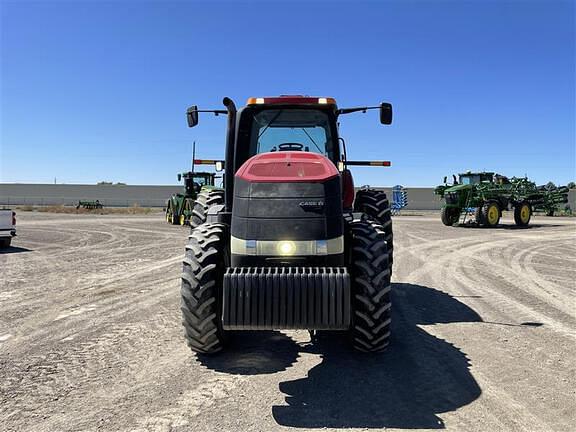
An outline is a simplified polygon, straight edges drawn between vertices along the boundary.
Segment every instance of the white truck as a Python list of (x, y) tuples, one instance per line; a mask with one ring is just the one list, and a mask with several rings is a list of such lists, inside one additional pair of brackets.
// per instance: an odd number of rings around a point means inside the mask
[(10, 247), (12, 237), (16, 236), (16, 213), (9, 209), (0, 209), (0, 249)]

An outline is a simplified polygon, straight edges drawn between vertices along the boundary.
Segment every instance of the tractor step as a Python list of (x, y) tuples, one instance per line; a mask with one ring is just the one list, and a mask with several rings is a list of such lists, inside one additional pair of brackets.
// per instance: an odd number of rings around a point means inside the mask
[(223, 328), (227, 330), (313, 329), (318, 330), (339, 330), (348, 329), (350, 325), (350, 313), (351, 297), (350, 277), (346, 268), (338, 267), (237, 267), (228, 268), (224, 276), (223, 293)]

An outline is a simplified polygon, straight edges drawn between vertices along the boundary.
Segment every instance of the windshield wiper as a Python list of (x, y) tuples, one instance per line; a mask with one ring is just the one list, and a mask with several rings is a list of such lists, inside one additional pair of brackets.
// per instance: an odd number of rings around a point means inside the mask
[(321, 150), (321, 149), (313, 139), (304, 128), (301, 128), (301, 129), (312, 142), (314, 144), (321, 154), (322, 154), (326, 153)]
[(280, 115), (283, 111), (284, 110), (279, 110), (278, 112), (265, 127), (262, 131), (258, 136), (258, 138), (259, 140), (268, 129), (271, 125)]

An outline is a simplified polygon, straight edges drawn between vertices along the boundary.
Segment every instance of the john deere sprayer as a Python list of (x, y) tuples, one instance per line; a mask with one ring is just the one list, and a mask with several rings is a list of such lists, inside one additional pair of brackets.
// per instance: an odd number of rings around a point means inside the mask
[(223, 190), (215, 186), (215, 174), (207, 172), (196, 172), (191, 171), (178, 174), (178, 181), (184, 180), (184, 188), (183, 193), (173, 194), (166, 203), (166, 219), (170, 224), (188, 225), (195, 226), (204, 222), (206, 218), (206, 211), (209, 206), (223, 203)]
[(497, 226), (504, 210), (514, 210), (514, 222), (519, 226), (525, 226), (529, 224), (532, 214), (536, 211), (542, 211), (551, 216), (559, 206), (568, 202), (568, 187), (555, 187), (539, 186), (525, 178), (512, 177), (511, 179), (492, 172), (466, 172), (459, 175), (458, 179), (454, 176), (453, 185), (448, 185), (444, 177), (444, 184), (435, 188), (435, 194), (439, 195), (445, 202), (441, 210), (441, 219), (444, 225), (451, 226), (459, 223), (462, 216), (463, 222), (474, 222), (481, 226), (490, 227)]

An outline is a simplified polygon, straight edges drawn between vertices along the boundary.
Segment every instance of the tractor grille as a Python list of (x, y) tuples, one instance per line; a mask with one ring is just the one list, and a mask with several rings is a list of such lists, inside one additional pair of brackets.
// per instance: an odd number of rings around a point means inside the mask
[(455, 192), (450, 192), (445, 195), (445, 200), (447, 204), (458, 204), (458, 194)]
[(334, 267), (242, 267), (238, 268), (228, 268), (224, 276), (223, 293), (223, 328), (230, 330), (285, 329), (348, 329), (350, 322), (350, 278), (346, 268)]

